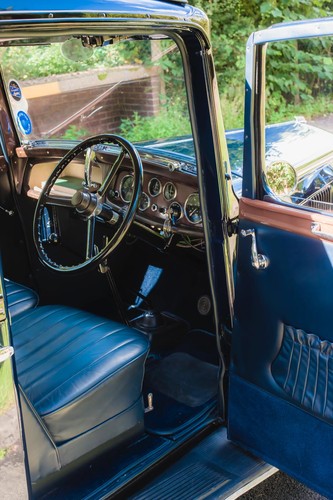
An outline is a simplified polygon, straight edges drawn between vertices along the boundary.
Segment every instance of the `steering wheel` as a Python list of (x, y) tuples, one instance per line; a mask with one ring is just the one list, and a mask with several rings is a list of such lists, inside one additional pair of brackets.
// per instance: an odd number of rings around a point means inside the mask
[[(69, 151), (60, 161), (46, 182), (38, 199), (33, 222), (33, 239), (40, 260), (46, 267), (59, 272), (72, 272), (89, 269), (96, 266), (108, 256), (120, 243), (128, 231), (134, 218), (141, 193), (143, 176), (141, 159), (135, 147), (127, 140), (119, 136), (111, 134), (100, 134), (85, 140)], [(44, 210), (47, 206), (67, 207), (77, 212), (87, 223), (87, 229), (85, 259), (77, 264), (69, 266), (56, 263), (49, 256), (47, 252), (48, 243), (44, 242), (42, 236), (42, 218)], [(106, 195), (115, 176), (125, 157), (129, 157), (133, 171), (133, 183), (132, 196), (126, 211), (112, 207), (105, 202)], [(84, 172), (84, 179), (82, 189), (77, 190), (71, 198), (58, 195), (51, 191), (57, 180), (70, 162), (86, 150)], [(95, 151), (91, 148), (98, 144), (111, 144), (119, 147), (120, 151), (116, 159), (103, 180), (101, 186), (97, 189), (91, 181), (92, 162), (95, 156)], [(102, 249), (97, 249), (95, 242), (95, 226), (97, 218), (113, 226), (115, 230), (111, 239), (107, 241)]]

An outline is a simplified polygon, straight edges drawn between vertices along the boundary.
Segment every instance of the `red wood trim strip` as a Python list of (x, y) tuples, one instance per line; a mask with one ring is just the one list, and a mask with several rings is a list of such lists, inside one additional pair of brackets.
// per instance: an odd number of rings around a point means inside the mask
[(312, 223), (319, 223), (322, 232), (327, 233), (333, 236), (333, 217), (329, 215), (324, 215), (306, 211), (299, 208), (295, 208), (259, 200), (254, 200), (246, 198), (241, 198), (239, 206), (240, 208), (240, 218), (245, 219), (287, 231), (304, 236), (318, 239), (325, 240), (325, 236), (318, 236), (312, 233), (311, 229)]

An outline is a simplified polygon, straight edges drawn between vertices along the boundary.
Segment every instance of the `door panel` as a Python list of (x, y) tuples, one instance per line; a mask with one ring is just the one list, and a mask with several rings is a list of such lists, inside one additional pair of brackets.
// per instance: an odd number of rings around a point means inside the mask
[[(331, 475), (333, 463), (333, 205), (333, 134), (299, 117), (295, 119), (292, 113), (301, 114), (305, 104), (324, 102), (330, 106), (333, 98), (332, 76), (325, 69), (332, 64), (333, 20), (329, 19), (279, 25), (251, 35), (247, 48), (246, 77), (246, 101), (244, 145), (243, 197), (240, 206), (237, 271), (235, 293), (235, 318), (232, 339), (232, 360), (230, 372), (229, 417), (229, 438), (328, 497), (333, 498)], [(252, 241), (255, 236), (258, 254)]]
[[(332, 323), (333, 301), (333, 243), (298, 233), (311, 233), (311, 224), (316, 215), (260, 201), (246, 200), (241, 203), (240, 230), (254, 229), (259, 252), (268, 258), (269, 262), (267, 269), (255, 269), (251, 262), (251, 240), (240, 236), (235, 309), (235, 325), (233, 333), (233, 361), (230, 380), (229, 435), (232, 440), (239, 443), (273, 464), (327, 495), (333, 495), (330, 473), (333, 461), (333, 437), (333, 330)], [(326, 216), (319, 216), (320, 220), (331, 226), (333, 221)], [(308, 228), (299, 228), (299, 218), (306, 221)], [(295, 231), (280, 229), (281, 225)], [(260, 207), (264, 208), (260, 218)]]

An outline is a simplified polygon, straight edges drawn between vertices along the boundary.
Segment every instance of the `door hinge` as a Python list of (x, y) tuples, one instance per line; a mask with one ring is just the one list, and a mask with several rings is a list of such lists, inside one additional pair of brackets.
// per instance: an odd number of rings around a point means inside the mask
[(228, 236), (232, 236), (238, 233), (239, 221), (238, 219), (232, 219), (234, 220), (229, 219), (227, 222), (227, 230)]

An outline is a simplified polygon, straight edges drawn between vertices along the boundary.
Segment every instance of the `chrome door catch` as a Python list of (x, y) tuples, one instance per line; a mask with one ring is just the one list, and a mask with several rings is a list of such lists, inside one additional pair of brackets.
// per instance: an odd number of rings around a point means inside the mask
[(320, 223), (312, 223), (311, 226), (311, 232), (315, 235), (327, 240), (332, 241), (333, 241), (333, 234), (324, 232), (322, 231)]
[(252, 266), (256, 269), (265, 269), (267, 268), (269, 264), (269, 260), (268, 259), (265, 255), (259, 254), (258, 255), (256, 240), (255, 231), (254, 229), (250, 229), (246, 230), (242, 229), (240, 233), (242, 237), (246, 237), (249, 236), (252, 238), (251, 247), (251, 258)]
[(13, 356), (14, 352), (14, 348), (11, 346), (8, 346), (4, 347), (0, 347), (0, 363), (1, 363)]

